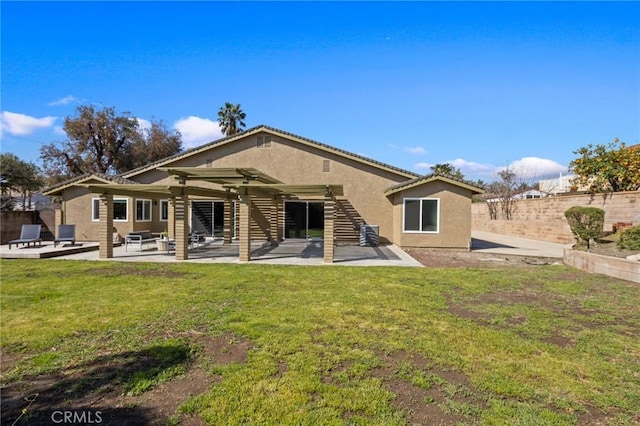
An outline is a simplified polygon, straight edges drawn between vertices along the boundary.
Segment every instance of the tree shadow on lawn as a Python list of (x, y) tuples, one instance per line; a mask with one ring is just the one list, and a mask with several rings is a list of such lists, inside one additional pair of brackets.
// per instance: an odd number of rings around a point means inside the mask
[(98, 423), (104, 425), (138, 425), (151, 424), (158, 420), (149, 408), (126, 404), (113, 404), (126, 391), (144, 391), (147, 383), (157, 381), (158, 377), (169, 369), (193, 362), (190, 347), (186, 344), (174, 345), (156, 345), (143, 350), (100, 356), (89, 362), (55, 373), (38, 376), (28, 376), (1, 389), (2, 403), (1, 423), (11, 425), (19, 418), (16, 424), (47, 425), (66, 422), (85, 424)]

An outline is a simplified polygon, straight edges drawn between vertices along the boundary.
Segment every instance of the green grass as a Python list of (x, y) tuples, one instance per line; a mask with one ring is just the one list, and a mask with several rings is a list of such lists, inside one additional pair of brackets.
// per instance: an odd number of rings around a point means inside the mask
[[(640, 286), (556, 266), (521, 268), (455, 269), (370, 268), (192, 264), (132, 264), (51, 260), (3, 260), (1, 298), (2, 352), (18, 359), (3, 377), (4, 385), (19, 382), (27, 375), (52, 373), (64, 368), (93, 375), (122, 387), (123, 393), (139, 394), (186, 372), (197, 358), (219, 379), (206, 393), (188, 398), (179, 410), (197, 415), (211, 424), (405, 424), (409, 416), (394, 405), (395, 394), (375, 372), (385, 367), (382, 356), (403, 353), (425, 360), (422, 366), (408, 358), (397, 365), (393, 377), (425, 392), (438, 386), (447, 398), (436, 402), (443, 412), (458, 415), (467, 423), (492, 424), (577, 424), (579, 416), (589, 412), (602, 417), (610, 424), (635, 424), (640, 421)], [(186, 337), (192, 329), (207, 336), (235, 335), (252, 341), (246, 362), (219, 364)], [(467, 376), (468, 386), (452, 383), (433, 373), (429, 366)], [(109, 375), (92, 366), (117, 362), (120, 367), (125, 358), (130, 373)], [(457, 315), (452, 307), (461, 307), (474, 316)], [(572, 344), (564, 346), (552, 343), (559, 336)]]

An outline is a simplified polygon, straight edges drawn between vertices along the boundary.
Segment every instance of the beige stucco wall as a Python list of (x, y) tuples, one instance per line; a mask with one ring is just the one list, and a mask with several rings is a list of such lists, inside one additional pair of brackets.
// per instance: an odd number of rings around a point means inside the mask
[[(336, 155), (312, 146), (306, 146), (286, 138), (272, 136), (271, 148), (257, 148), (257, 138), (260, 133), (232, 143), (213, 148), (208, 151), (179, 160), (164, 167), (205, 167), (208, 161), (215, 167), (229, 167), (254, 168), (286, 184), (343, 184), (344, 196), (368, 223), (380, 226), (381, 239), (391, 241), (393, 230), (392, 204), (384, 194), (385, 190), (394, 184), (408, 180), (406, 176), (384, 170)], [(132, 178), (143, 183), (175, 183), (174, 179), (163, 172), (153, 170)], [(330, 160), (329, 172), (323, 172), (323, 160)], [(197, 186), (217, 186), (196, 182)]]
[[(393, 217), (395, 225), (394, 241), (402, 247), (425, 247), (448, 248), (468, 248), (471, 237), (471, 212), (470, 191), (442, 181), (435, 181), (394, 194), (393, 195)], [(403, 231), (403, 206), (405, 198), (431, 198), (440, 200), (439, 227), (439, 233), (415, 233)]]
[[(73, 187), (65, 190), (64, 197), (62, 204), (64, 223), (76, 225), (76, 239), (79, 241), (98, 241), (99, 221), (92, 221), (92, 200), (99, 197), (99, 195), (90, 193), (87, 189), (79, 187)], [(114, 199), (127, 199), (128, 221), (118, 221), (114, 220), (114, 228), (122, 238), (128, 233), (135, 230), (148, 230), (159, 233), (167, 228), (167, 222), (161, 222), (159, 219), (159, 199), (152, 200), (151, 205), (152, 221), (148, 222), (138, 221), (135, 218), (135, 198), (115, 195)], [(142, 197), (140, 199), (151, 199)]]

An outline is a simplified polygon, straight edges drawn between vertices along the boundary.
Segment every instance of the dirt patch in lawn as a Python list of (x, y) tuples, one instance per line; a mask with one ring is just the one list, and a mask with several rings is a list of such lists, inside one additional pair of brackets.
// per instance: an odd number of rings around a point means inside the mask
[[(534, 283), (529, 283), (520, 288), (507, 291), (495, 291), (471, 297), (458, 296), (455, 289), (448, 293), (444, 293), (448, 307), (448, 312), (460, 318), (467, 319), (488, 327), (511, 330), (525, 338), (531, 338), (527, 330), (526, 324), (529, 319), (526, 307), (508, 316), (495, 317), (493, 306), (503, 307), (512, 306), (532, 307), (537, 311), (547, 311), (552, 315), (568, 321), (568, 335), (562, 334), (560, 329), (552, 331), (545, 337), (540, 339), (546, 343), (563, 348), (573, 347), (575, 340), (570, 336), (583, 330), (590, 330), (605, 326), (619, 329), (623, 333), (630, 335), (637, 335), (640, 331), (640, 327), (635, 323), (624, 318), (596, 308), (586, 308), (576, 305), (575, 300), (559, 294), (552, 296), (541, 285)], [(565, 274), (562, 279), (572, 280), (573, 274)], [(592, 290), (606, 293), (607, 289)]]
[[(1, 389), (2, 401), (2, 424), (11, 424), (20, 417), (16, 424), (49, 425), (71, 419), (77, 424), (130, 425), (166, 424), (169, 420), (179, 421), (181, 425), (198, 425), (203, 424), (198, 417), (176, 413), (177, 408), (190, 397), (205, 393), (217, 379), (207, 372), (208, 365), (223, 365), (235, 362), (246, 362), (248, 352), (252, 346), (248, 340), (229, 335), (214, 337), (206, 335), (195, 335), (185, 345), (185, 358), (175, 357), (175, 365), (162, 360), (157, 354), (163, 351), (179, 351), (184, 349), (159, 345), (147, 350), (124, 352), (102, 355), (85, 364), (72, 366), (55, 373), (38, 376), (27, 376)], [(142, 371), (153, 371), (183, 366), (183, 373), (140, 394), (132, 396), (127, 387), (133, 377)]]
[(390, 354), (380, 352), (376, 353), (381, 361), (381, 366), (372, 370), (372, 375), (380, 380), (396, 397), (393, 402), (394, 407), (405, 414), (409, 424), (440, 425), (450, 425), (464, 422), (469, 420), (464, 413), (469, 413), (485, 405), (482, 394), (472, 386), (467, 376), (459, 372), (443, 369), (423, 357), (404, 351), (398, 351)]
[(92, 268), (87, 270), (87, 274), (105, 277), (132, 276), (151, 277), (158, 277), (177, 278), (186, 276), (188, 274), (169, 270), (168, 265), (163, 265), (159, 268), (154, 268), (150, 269), (146, 268), (138, 267), (134, 265), (119, 265), (119, 266), (100, 268)]
[(500, 268), (516, 266), (535, 266), (557, 264), (562, 264), (561, 259), (524, 256), (515, 256), (473, 252), (467, 250), (451, 249), (408, 248), (404, 250), (411, 256), (423, 265), (429, 267), (469, 267), (492, 268)]

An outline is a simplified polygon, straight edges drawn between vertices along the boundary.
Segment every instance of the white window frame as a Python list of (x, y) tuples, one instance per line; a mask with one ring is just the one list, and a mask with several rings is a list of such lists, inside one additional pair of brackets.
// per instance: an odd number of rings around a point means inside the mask
[[(152, 212), (152, 199), (135, 199), (135, 222), (151, 222), (153, 217)], [(142, 204), (142, 219), (138, 219), (138, 205), (140, 201)], [(148, 218), (145, 218), (145, 213), (148, 213)], [(145, 208), (145, 204), (149, 205)]]
[[(100, 222), (99, 215), (99, 208), (100, 198), (92, 198), (92, 222)], [(128, 198), (113, 198), (114, 209), (116, 202), (120, 202), (125, 201), (125, 219), (117, 219), (116, 220), (114, 216), (114, 222), (128, 222), (128, 212), (129, 214), (128, 205)]]
[[(440, 230), (440, 198), (426, 198), (408, 197), (403, 199), (402, 222), (402, 232), (405, 233), (430, 234), (438, 234)], [(406, 221), (406, 201), (420, 201), (420, 208), (419, 213), (420, 227), (422, 230), (422, 217), (423, 201), (436, 201), (436, 211), (437, 215), (436, 220), (436, 231), (411, 230), (407, 230), (405, 221)]]
[[(169, 208), (169, 200), (167, 199), (162, 199), (164, 200), (160, 200), (158, 204), (159, 208), (158, 216), (160, 222), (168, 222)], [(167, 208), (166, 207), (167, 214), (166, 218), (163, 218), (163, 204), (166, 204)]]

